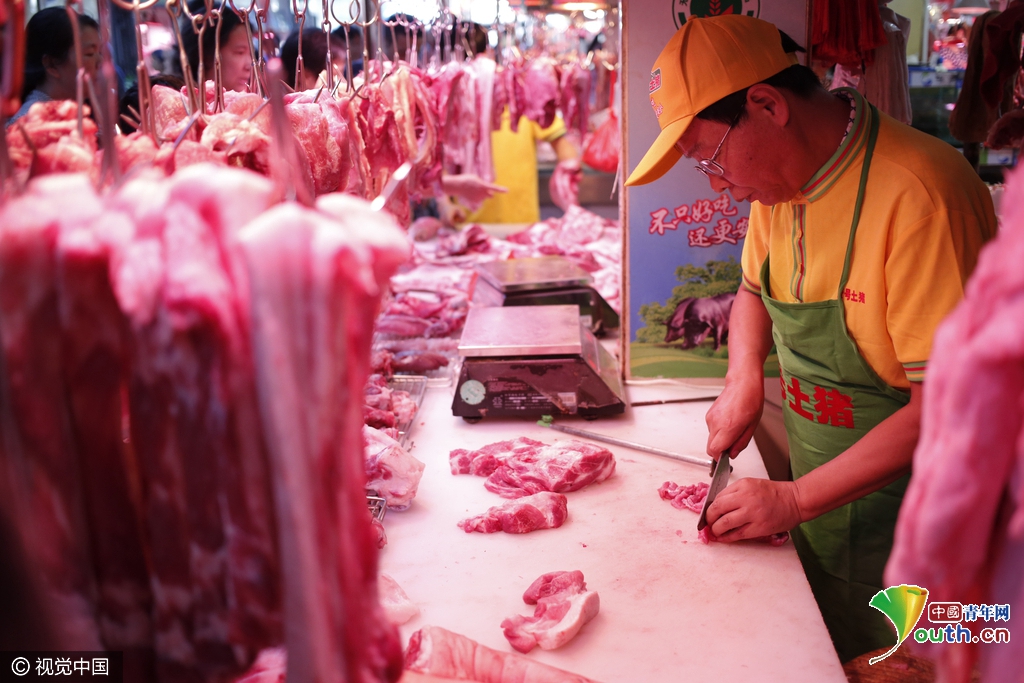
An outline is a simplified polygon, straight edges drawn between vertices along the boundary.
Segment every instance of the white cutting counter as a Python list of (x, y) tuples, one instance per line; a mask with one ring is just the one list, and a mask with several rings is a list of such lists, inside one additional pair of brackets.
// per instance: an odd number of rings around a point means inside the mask
[[(562, 528), (521, 535), (465, 533), (455, 524), (505, 501), (484, 488), (482, 477), (450, 474), (447, 455), (454, 448), (475, 449), (493, 442), (523, 436), (550, 442), (573, 438), (524, 420), (488, 419), (473, 425), (451, 415), (452, 387), (429, 388), (413, 429), (411, 453), (427, 465), (416, 498), (409, 510), (388, 513), (384, 522), (389, 540), (381, 556), (381, 571), (394, 577), (422, 612), (401, 629), (403, 646), (419, 627), (437, 624), (498, 650), (512, 652), (498, 625), (509, 615), (534, 612), (522, 600), (522, 593), (539, 575), (556, 570), (582, 570), (589, 589), (600, 593), (601, 611), (569, 644), (556, 651), (533, 650), (528, 657), (607, 683), (710, 681), (717, 683), (846, 682), (845, 677), (791, 543), (779, 548), (752, 542), (703, 545), (697, 538), (696, 513), (676, 509), (658, 496), (658, 487), (668, 479), (684, 485), (710, 480), (705, 468), (611, 445), (618, 465), (609, 480), (567, 495), (569, 516)], [(711, 402), (627, 408), (626, 415), (589, 422), (568, 418), (562, 423), (686, 454), (703, 455), (707, 436), (704, 415)], [(701, 396), (716, 392), (679, 385), (627, 386), (628, 401)], [(753, 442), (734, 462), (732, 479), (767, 476)]]

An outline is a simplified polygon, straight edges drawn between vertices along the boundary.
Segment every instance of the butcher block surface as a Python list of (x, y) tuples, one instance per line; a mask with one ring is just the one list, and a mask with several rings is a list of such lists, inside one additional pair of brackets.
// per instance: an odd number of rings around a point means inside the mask
[[(705, 468), (611, 445), (617, 464), (616, 473), (605, 482), (568, 494), (568, 519), (561, 528), (522, 534), (466, 534), (457, 523), (504, 501), (483, 487), (484, 478), (450, 473), (447, 454), (455, 448), (477, 449), (489, 443), (524, 436), (550, 443), (571, 438), (527, 420), (493, 419), (471, 425), (451, 415), (452, 387), (429, 388), (411, 435), (412, 454), (426, 464), (418, 495), (409, 510), (389, 513), (384, 521), (389, 542), (381, 554), (381, 571), (390, 574), (421, 609), (421, 615), (401, 627), (403, 643), (421, 626), (438, 625), (501, 651), (513, 652), (499, 627), (504, 618), (531, 611), (522, 601), (522, 593), (539, 575), (559, 570), (582, 570), (589, 589), (600, 593), (601, 611), (570, 643), (555, 651), (534, 650), (528, 657), (606, 683), (701, 681), (730, 682), (812, 681), (822, 683), (847, 681), (791, 543), (781, 547), (749, 543), (703, 545), (697, 538), (697, 514), (677, 509), (659, 498), (658, 489), (668, 479), (682, 485), (711, 480)], [(633, 407), (623, 416), (590, 422), (566, 418), (563, 423), (680, 453), (703, 455), (707, 437), (704, 415), (711, 402)], [(666, 384), (626, 388), (630, 402), (707, 395), (708, 389)], [(767, 478), (754, 442), (735, 461), (731, 481), (746, 477)]]

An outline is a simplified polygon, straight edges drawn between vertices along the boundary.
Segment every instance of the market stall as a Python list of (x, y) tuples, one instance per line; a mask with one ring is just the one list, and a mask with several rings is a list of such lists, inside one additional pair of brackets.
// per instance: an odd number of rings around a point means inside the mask
[[(756, 442), (748, 434), (709, 452), (718, 431), (708, 414), (730, 366), (730, 309), (752, 281), (741, 262), (750, 216), (715, 159), (741, 118), (736, 116), (694, 170), (684, 162), (655, 185), (623, 186), (657, 141), (668, 74), (650, 66), (688, 23), (737, 14), (772, 34), (780, 27), (811, 49), (799, 60), (786, 50), (778, 64), (865, 55), (887, 44), (874, 2), (856, 3), (870, 25), (846, 44), (859, 20), (822, 2), (413, 2), (302, 0), (289, 3), (77, 0), (27, 16), (21, 0), (0, 0), (0, 182), (0, 540), (12, 570), (0, 588), (14, 628), (0, 627), (0, 668), (21, 666), (15, 656), (65, 652), (109, 654), (113, 675), (124, 681), (573, 683), (694, 680), (847, 681), (827, 605), (808, 575), (798, 520), (743, 540), (715, 536), (708, 508), (724, 490), (793, 482), (788, 446), (763, 442), (764, 426), (794, 405), (814, 428), (854, 428), (850, 395), (782, 375), (773, 347), (754, 370), (769, 404)], [(904, 545), (893, 581), (941, 580)], [(939, 517), (934, 500), (920, 489), (903, 541)], [(1001, 568), (995, 595), (1012, 602), (1013, 571), (995, 543), (978, 551)], [(135, 29), (137, 72), (118, 75), (110, 45), (127, 50), (125, 26)], [(839, 119), (860, 146), (863, 100), (848, 94)], [(935, 589), (946, 600), (953, 583), (989, 599), (984, 579), (966, 575)], [(42, 25), (48, 41), (67, 28), (63, 58), (37, 46)], [(970, 674), (970, 659), (937, 655), (949, 671)], [(949, 478), (923, 460), (923, 478), (949, 488)], [(1010, 488), (1010, 465), (985, 475)], [(896, 658), (868, 671), (903, 671)], [(999, 682), (1005, 656), (986, 671)]]

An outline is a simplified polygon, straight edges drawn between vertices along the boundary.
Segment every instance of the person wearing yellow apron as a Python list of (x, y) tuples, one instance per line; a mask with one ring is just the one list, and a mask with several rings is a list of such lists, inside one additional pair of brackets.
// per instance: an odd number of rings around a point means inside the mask
[(707, 414), (709, 455), (734, 457), (747, 446), (760, 418), (764, 397), (763, 364), (774, 343), (780, 362), (779, 384), (789, 445), (792, 481), (738, 480), (720, 494), (708, 512), (712, 532), (726, 543), (789, 530), (840, 659), (845, 661), (896, 642), (886, 618), (867, 604), (879, 590), (918, 437), (924, 375), (934, 329), (959, 300), (982, 245), (996, 233), (990, 193), (958, 151), (883, 114), (853, 90), (825, 91), (809, 69), (797, 64), (794, 43), (770, 23), (743, 15), (688, 19), (655, 62), (649, 90), (662, 132), (629, 178), (627, 186), (655, 181), (683, 156), (694, 159), (716, 193), (729, 190), (735, 199), (751, 201), (750, 224), (743, 248), (743, 279), (730, 315), (729, 364), (725, 389)]

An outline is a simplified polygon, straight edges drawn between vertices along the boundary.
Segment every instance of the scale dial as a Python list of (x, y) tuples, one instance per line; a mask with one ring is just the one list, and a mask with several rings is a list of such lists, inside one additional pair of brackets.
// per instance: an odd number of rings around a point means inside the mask
[(465, 403), (471, 405), (477, 405), (483, 402), (486, 395), (486, 388), (479, 380), (470, 379), (463, 383), (459, 390), (460, 396)]

